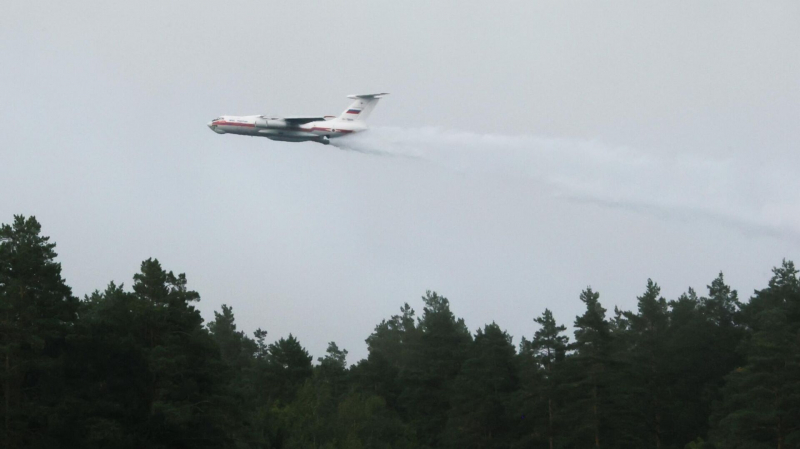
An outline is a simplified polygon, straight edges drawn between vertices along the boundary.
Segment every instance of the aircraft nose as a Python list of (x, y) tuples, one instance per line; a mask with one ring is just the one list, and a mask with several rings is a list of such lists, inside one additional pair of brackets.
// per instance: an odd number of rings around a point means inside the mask
[(225, 134), (225, 131), (220, 128), (215, 121), (213, 121), (208, 123), (207, 122), (207, 126), (214, 132), (218, 134)]

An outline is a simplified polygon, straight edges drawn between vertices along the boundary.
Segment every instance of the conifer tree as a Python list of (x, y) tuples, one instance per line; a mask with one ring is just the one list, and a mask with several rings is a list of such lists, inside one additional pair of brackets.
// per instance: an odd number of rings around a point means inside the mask
[(421, 317), (406, 303), (398, 314), (378, 324), (367, 340), (369, 356), (348, 369), (347, 352), (332, 342), (314, 367), (311, 356), (293, 335), (269, 344), (266, 331), (258, 329), (250, 337), (237, 328), (232, 308), (224, 304), (206, 327), (195, 304), (201, 296), (190, 289), (185, 275), (166, 271), (156, 259), (145, 259), (130, 288), (112, 283), (78, 301), (62, 278), (54, 247), (35, 218), (15, 217), (12, 224), (0, 226), (0, 447), (162, 448), (171, 447), (406, 449), (445, 447), (547, 448), (784, 449), (800, 447), (800, 277), (792, 261), (777, 267), (767, 287), (742, 303), (721, 273), (708, 285), (708, 293), (701, 297), (691, 289), (674, 301), (665, 301), (657, 284), (649, 280), (634, 313), (615, 308), (610, 318), (591, 287), (580, 293), (585, 311), (574, 320), (575, 338), (571, 345), (549, 309), (534, 320), (540, 326), (531, 340), (523, 339), (517, 355), (510, 336), (493, 322), (471, 335), (464, 321), (455, 317), (446, 298), (427, 291)]
[[(561, 365), (564, 361), (568, 345), (568, 337), (561, 334), (566, 330), (565, 326), (557, 324), (550, 310), (546, 308), (541, 316), (533, 319), (541, 328), (535, 332), (533, 340), (529, 341), (523, 337), (520, 349), (522, 360), (530, 362), (523, 364), (524, 378), (522, 382), (525, 398), (532, 403), (532, 407), (525, 407), (525, 415), (538, 423), (543, 423), (544, 430), (547, 440), (547, 447), (551, 449), (555, 448), (560, 418), (559, 388), (561, 381)], [(527, 440), (534, 440), (529, 435)]]
[(725, 283), (723, 274), (721, 271), (708, 287), (709, 296), (700, 300), (700, 310), (706, 318), (719, 327), (728, 328), (732, 327), (737, 319), (741, 303), (739, 302), (737, 292)]
[(200, 299), (198, 293), (188, 290), (185, 275), (176, 276), (162, 269), (157, 260), (149, 259), (142, 263), (142, 271), (134, 276), (133, 293), (127, 293), (112, 283), (104, 292), (96, 292), (83, 301), (81, 319), (70, 345), (68, 373), (83, 416), (74, 433), (80, 447), (174, 447), (184, 445), (196, 447), (225, 447), (236, 433), (236, 422), (227, 419), (230, 413), (227, 397), (228, 372), (220, 358), (218, 347), (203, 325), (200, 313), (189, 303)]
[(575, 342), (570, 346), (574, 352), (565, 366), (565, 407), (564, 414), (566, 427), (573, 431), (564, 445), (574, 447), (602, 447), (613, 434), (612, 429), (613, 417), (611, 413), (612, 403), (610, 396), (610, 380), (612, 338), (609, 323), (605, 316), (606, 310), (599, 302), (599, 294), (589, 287), (580, 294), (580, 300), (586, 305), (586, 311), (575, 319)]
[(665, 298), (660, 296), (660, 286), (648, 278), (645, 292), (638, 299), (638, 313), (627, 312), (623, 313), (630, 324), (627, 340), (636, 342), (616, 358), (624, 363), (627, 394), (622, 395), (633, 413), (642, 417), (641, 426), (628, 426), (620, 431), (617, 438), (622, 439), (624, 431), (625, 439), (639, 447), (660, 448), (664, 446), (664, 440), (667, 433), (670, 403), (669, 384), (669, 360), (665, 357), (669, 324), (668, 306)]
[(791, 448), (800, 446), (800, 364), (800, 315), (800, 281), (793, 263), (784, 261), (781, 267), (775, 268), (768, 288), (758, 291), (744, 310), (753, 333), (752, 338), (744, 342), (743, 349), (746, 355), (746, 364), (735, 370), (727, 377), (723, 392), (723, 399), (715, 414), (714, 438), (721, 448)]
[(282, 338), (269, 346), (268, 368), (269, 372), (269, 391), (273, 400), (278, 400), (280, 404), (287, 404), (291, 402), (300, 388), (312, 375), (312, 358), (307, 351), (291, 333), (288, 338)]
[(348, 352), (346, 349), (339, 349), (338, 345), (334, 342), (329, 342), (325, 357), (318, 358), (319, 363), (317, 370), (320, 381), (326, 384), (331, 388), (333, 396), (336, 397), (345, 392), (348, 371), (346, 363), (346, 359)]
[(671, 403), (669, 412), (671, 425), (667, 434), (672, 444), (682, 445), (698, 439), (704, 441), (708, 438), (709, 420), (713, 404), (721, 399), (720, 390), (724, 383), (725, 376), (743, 363), (742, 355), (737, 349), (746, 333), (741, 323), (740, 305), (736, 291), (725, 284), (722, 273), (708, 286), (709, 296), (700, 298), (691, 288), (677, 300), (670, 302), (670, 324), (664, 357), (668, 362)]
[(401, 315), (394, 315), (388, 320), (383, 320), (376, 326), (374, 331), (366, 340), (368, 351), (368, 358), (358, 362), (351, 371), (350, 375), (355, 383), (365, 390), (384, 398), (390, 408), (400, 410), (398, 399), (401, 393), (401, 387), (399, 383), (399, 373), (408, 365), (409, 347), (414, 345), (418, 337), (419, 332), (416, 326), (415, 312), (406, 302), (401, 309)]
[(450, 309), (448, 299), (429, 290), (423, 298), (425, 305), (422, 316), (418, 319), (416, 336), (408, 345), (406, 362), (399, 374), (398, 379), (402, 386), (399, 402), (410, 422), (418, 430), (420, 443), (435, 446), (441, 444), (441, 436), (447, 420), (447, 413), (450, 407), (449, 394), (449, 387), (457, 375), (467, 355), (471, 336), (463, 320), (455, 318)]
[(690, 288), (677, 299), (669, 302), (670, 326), (668, 332), (665, 353), (661, 355), (668, 361), (669, 390), (672, 397), (669, 413), (671, 425), (666, 428), (669, 439), (680, 447), (699, 438), (707, 438), (708, 419), (712, 397), (708, 394), (714, 382), (721, 381), (730, 368), (715, 376), (713, 371), (717, 369), (710, 366), (708, 359), (715, 357), (711, 338), (713, 326), (703, 316), (700, 311), (700, 301), (694, 290)]
[(513, 417), (511, 403), (513, 394), (518, 388), (518, 381), (515, 351), (511, 337), (493, 322), (478, 330), (472, 343), (469, 353), (453, 383), (446, 432), (446, 439), (449, 447), (458, 448), (507, 448), (512, 440), (517, 422)]
[(77, 316), (78, 302), (61, 276), (61, 265), (56, 262), (55, 244), (50, 242), (48, 237), (41, 235), (41, 224), (33, 217), (15, 216), (12, 225), (0, 225), (0, 356), (2, 365), (0, 379), (2, 399), (0, 406), (1, 423), (0, 438), (10, 448), (52, 445), (55, 431), (48, 418), (55, 413), (64, 392), (63, 380), (60, 371), (66, 338)]
[(228, 380), (222, 400), (229, 436), (241, 447), (263, 447), (266, 443), (267, 439), (262, 416), (259, 413), (260, 402), (266, 395), (259, 394), (257, 386), (259, 378), (256, 363), (257, 343), (242, 331), (238, 331), (232, 308), (223, 304), (220, 312), (214, 312), (215, 319), (207, 325), (211, 336), (218, 346), (223, 361), (227, 369), (226, 376)]
[(208, 328), (211, 335), (219, 347), (222, 358), (227, 364), (240, 370), (246, 368), (252, 359), (257, 349), (255, 342), (251, 339), (242, 331), (238, 331), (232, 308), (224, 304), (221, 307), (221, 312), (214, 312), (215, 319), (208, 324)]

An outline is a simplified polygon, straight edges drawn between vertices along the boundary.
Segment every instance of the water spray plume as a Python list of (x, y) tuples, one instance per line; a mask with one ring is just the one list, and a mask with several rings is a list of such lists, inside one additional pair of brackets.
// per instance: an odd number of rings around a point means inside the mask
[(626, 147), (616, 147), (592, 141), (476, 133), (436, 128), (377, 127), (363, 134), (341, 138), (334, 144), (340, 149), (376, 155), (420, 159), (448, 169), (477, 175), (526, 177), (549, 185), (555, 194), (576, 201), (583, 201), (683, 219), (709, 219), (749, 231), (800, 237), (800, 185), (786, 167), (764, 161), (752, 161), (734, 158), (716, 159), (687, 153), (664, 155), (649, 154)]

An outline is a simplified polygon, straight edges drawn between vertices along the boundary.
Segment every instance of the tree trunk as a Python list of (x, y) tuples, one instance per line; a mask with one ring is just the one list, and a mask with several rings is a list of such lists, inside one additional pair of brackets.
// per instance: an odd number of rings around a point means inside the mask
[(660, 425), (661, 421), (661, 416), (659, 412), (660, 403), (659, 402), (658, 396), (660, 392), (656, 381), (657, 371), (655, 354), (651, 352), (650, 357), (651, 372), (653, 376), (651, 392), (653, 396), (653, 402), (652, 400), (654, 415), (656, 449), (661, 449), (660, 438), (661, 429)]
[(777, 445), (777, 449), (783, 449), (783, 435), (781, 419), (779, 414), (780, 404), (780, 399), (778, 389), (777, 387), (773, 389), (774, 397), (774, 407), (776, 412), (777, 418), (776, 427)]
[(4, 399), (4, 427), (7, 440), (10, 444), (11, 439), (10, 430), (10, 391), (10, 348), (6, 350), (5, 359), (5, 366)]
[[(9, 338), (7, 344), (4, 363), (5, 377), (3, 393), (4, 395), (4, 429), (7, 442), (9, 448), (14, 447), (10, 429), (10, 405), (11, 383), (11, 362), (10, 360), (11, 346), (10, 342), (11, 338)], [(6, 324), (10, 329), (11, 324), (8, 310), (6, 310), (5, 319), (6, 317)]]
[(595, 436), (595, 447), (598, 448), (600, 447), (599, 436), (599, 420), (598, 416), (597, 395), (597, 386), (595, 382), (592, 389), (593, 403), (593, 412)]
[(552, 399), (548, 397), (548, 431), (549, 449), (554, 449), (553, 414), (552, 403)]

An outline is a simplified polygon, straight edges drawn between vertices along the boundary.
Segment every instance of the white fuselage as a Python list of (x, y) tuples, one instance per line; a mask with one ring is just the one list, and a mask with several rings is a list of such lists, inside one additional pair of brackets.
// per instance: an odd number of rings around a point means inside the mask
[(315, 141), (326, 143), (327, 139), (334, 138), (364, 130), (366, 126), (363, 122), (353, 121), (343, 121), (337, 118), (332, 118), (328, 120), (311, 122), (299, 125), (294, 125), (279, 118), (272, 119), (262, 116), (223, 116), (208, 123), (209, 128), (220, 134), (233, 134), (266, 137), (273, 140), (298, 142), (307, 141)]
[(274, 117), (260, 115), (246, 116), (222, 116), (207, 123), (210, 129), (219, 134), (233, 134), (264, 137), (278, 141), (300, 142), (311, 141), (328, 144), (330, 139), (362, 131), (368, 129), (365, 121), (380, 98), (388, 94), (379, 94), (352, 95), (348, 97), (356, 100), (339, 116)]

